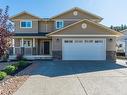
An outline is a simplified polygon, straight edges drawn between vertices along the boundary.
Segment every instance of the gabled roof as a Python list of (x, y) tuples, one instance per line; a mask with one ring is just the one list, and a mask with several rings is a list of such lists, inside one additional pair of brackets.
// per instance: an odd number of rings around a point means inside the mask
[(10, 19), (14, 19), (12, 18), (19, 16), (23, 14), (27, 14), (39, 19), (43, 19), (30, 13), (26, 11), (22, 11), (24, 12), (21, 12), (15, 15), (10, 17)]
[(101, 17), (96, 15), (85, 10), (77, 7), (75, 7), (67, 11), (61, 13), (55, 16), (51, 17), (51, 19), (55, 18), (69, 12), (74, 10), (78, 10), (88, 14), (93, 16), (101, 20), (104, 18)]
[(90, 23), (92, 23), (97, 26), (107, 30), (109, 30), (109, 32), (111, 32), (112, 34), (112, 32), (116, 34), (114, 35), (120, 36), (124, 35), (123, 34), (114, 30), (111, 29), (101, 24), (97, 23), (94, 22), (87, 19), (82, 19), (84, 20), (81, 20), (72, 24), (65, 27), (61, 29), (55, 31), (48, 34), (47, 35), (47, 36), (51, 36), (53, 34), (61, 31), (69, 28), (81, 22), (86, 21)]

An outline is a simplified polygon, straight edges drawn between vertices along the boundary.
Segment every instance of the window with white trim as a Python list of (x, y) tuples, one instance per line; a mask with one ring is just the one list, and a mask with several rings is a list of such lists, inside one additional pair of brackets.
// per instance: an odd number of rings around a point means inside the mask
[(75, 40), (75, 43), (83, 43), (83, 40)]
[[(23, 46), (27, 48), (32, 47), (32, 40), (24, 40), (23, 42)], [(22, 43), (20, 40), (20, 45), (21, 47), (21, 43)]]
[(95, 40), (95, 43), (103, 43), (103, 40)]
[(20, 21), (20, 28), (32, 28), (32, 21)]
[(65, 40), (64, 43), (73, 43), (73, 40)]
[(56, 29), (60, 29), (64, 27), (64, 21), (62, 20), (57, 20), (56, 23)]
[(93, 40), (84, 40), (84, 43), (93, 43)]

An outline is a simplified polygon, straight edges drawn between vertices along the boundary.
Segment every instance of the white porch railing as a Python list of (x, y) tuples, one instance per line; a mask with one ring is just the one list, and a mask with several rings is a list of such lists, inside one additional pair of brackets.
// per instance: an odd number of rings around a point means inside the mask
[(13, 47), (13, 55), (20, 54), (21, 54), (21, 47)]
[[(22, 52), (21, 47), (13, 47), (13, 55), (21, 54)], [(29, 48), (24, 48), (24, 55), (32, 55), (33, 51), (32, 48), (27, 47)]]

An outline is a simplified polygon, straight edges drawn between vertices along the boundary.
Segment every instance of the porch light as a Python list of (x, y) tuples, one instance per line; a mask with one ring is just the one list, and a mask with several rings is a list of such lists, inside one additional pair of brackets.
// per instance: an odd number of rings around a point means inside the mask
[(111, 42), (114, 40), (111, 38), (108, 40)]
[(56, 41), (59, 42), (59, 38), (57, 38)]

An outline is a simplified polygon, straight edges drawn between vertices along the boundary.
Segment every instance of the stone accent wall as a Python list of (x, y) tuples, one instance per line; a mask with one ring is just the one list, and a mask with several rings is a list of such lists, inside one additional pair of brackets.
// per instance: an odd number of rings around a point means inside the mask
[[(106, 60), (109, 61), (114, 61), (112, 62), (116, 61), (116, 51), (106, 51)], [(62, 60), (62, 51), (52, 51), (53, 59), (56, 60)]]
[(52, 51), (53, 59), (56, 60), (62, 60), (62, 51)]
[(106, 51), (106, 60), (109, 61), (107, 60), (112, 61), (116, 61), (116, 51)]

